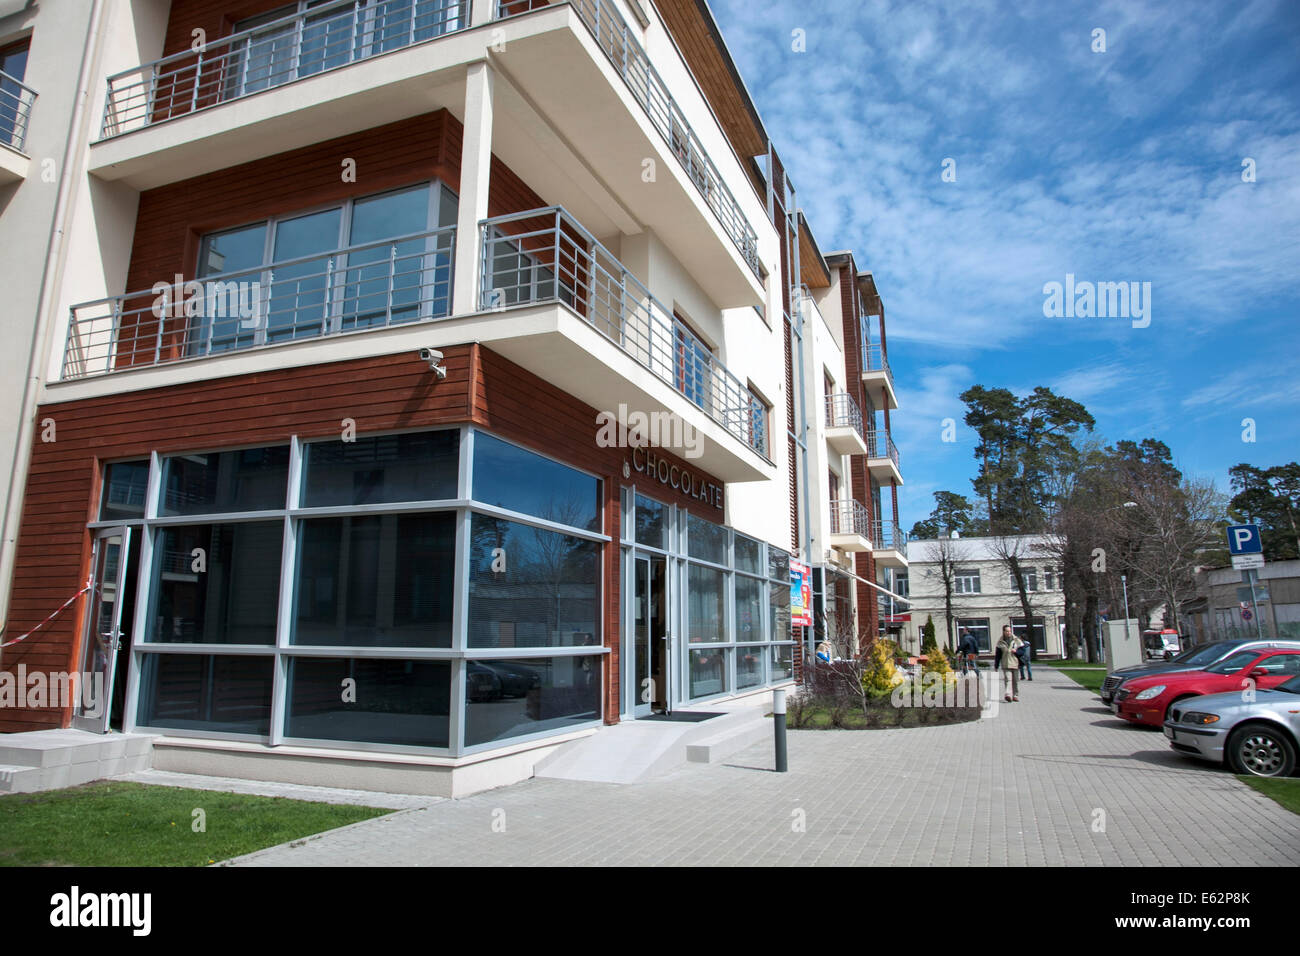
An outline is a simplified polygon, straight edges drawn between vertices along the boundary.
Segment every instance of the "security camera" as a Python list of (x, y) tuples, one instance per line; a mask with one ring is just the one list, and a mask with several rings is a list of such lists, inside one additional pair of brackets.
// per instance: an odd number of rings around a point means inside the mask
[(447, 372), (446, 368), (440, 364), (444, 357), (443, 353), (438, 350), (430, 348), (421, 348), (419, 352), (419, 356), (421, 360), (428, 362), (430, 369), (441, 379), (445, 379)]

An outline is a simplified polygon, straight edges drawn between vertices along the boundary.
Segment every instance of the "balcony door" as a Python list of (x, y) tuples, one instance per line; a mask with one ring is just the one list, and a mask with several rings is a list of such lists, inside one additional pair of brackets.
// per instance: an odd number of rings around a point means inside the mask
[(25, 127), (28, 106), (24, 103), (23, 87), (20, 82), (24, 80), (28, 53), (28, 41), (24, 41), (0, 50), (0, 119), (0, 144), (17, 148)]

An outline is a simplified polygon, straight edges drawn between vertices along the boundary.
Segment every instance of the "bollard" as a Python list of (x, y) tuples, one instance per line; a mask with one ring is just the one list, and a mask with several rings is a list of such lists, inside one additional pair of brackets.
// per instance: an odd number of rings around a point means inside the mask
[(774, 690), (773, 709), (775, 744), (775, 772), (787, 772), (788, 768), (787, 757), (786, 732), (786, 699), (784, 690), (779, 689)]

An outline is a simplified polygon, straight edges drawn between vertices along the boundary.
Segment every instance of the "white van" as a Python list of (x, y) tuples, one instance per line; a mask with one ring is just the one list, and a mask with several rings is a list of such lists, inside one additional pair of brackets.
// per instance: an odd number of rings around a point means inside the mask
[(1144, 657), (1148, 660), (1169, 660), (1181, 652), (1181, 639), (1179, 633), (1171, 628), (1161, 630), (1150, 630), (1143, 632)]

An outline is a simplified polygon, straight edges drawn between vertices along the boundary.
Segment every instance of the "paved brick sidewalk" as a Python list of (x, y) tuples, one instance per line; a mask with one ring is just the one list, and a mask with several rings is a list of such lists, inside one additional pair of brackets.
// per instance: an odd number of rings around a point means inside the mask
[[(291, 846), (274, 847), (231, 861), (238, 865), (454, 865), (573, 864), (689, 865), (698, 864), (891, 865), (1292, 865), (1300, 856), (1300, 818), (1221, 771), (1177, 756), (1158, 731), (1130, 727), (1107, 713), (1095, 696), (1046, 666), (1038, 668), (1035, 682), (1022, 684), (1021, 703), (1002, 705), (999, 716), (961, 725), (884, 731), (790, 732), (790, 773), (772, 773), (771, 745), (754, 746), (721, 766), (688, 768), (647, 784), (630, 786), (539, 780), (368, 821)], [(1104, 832), (1093, 832), (1096, 811), (1105, 812)]]

